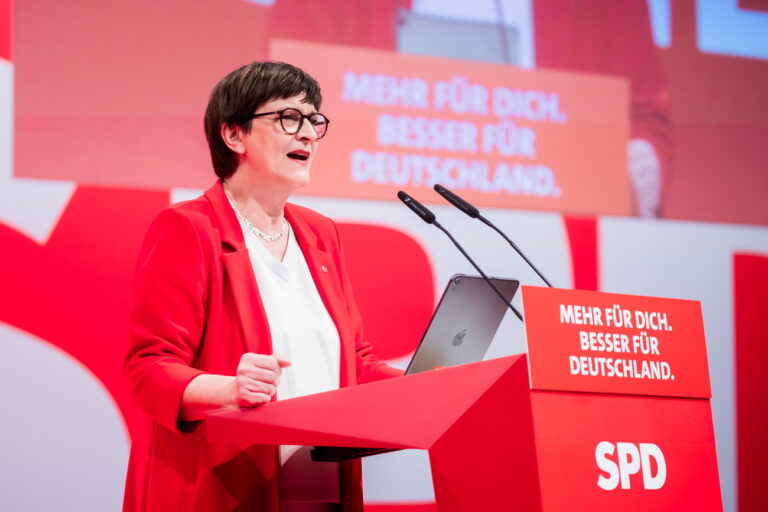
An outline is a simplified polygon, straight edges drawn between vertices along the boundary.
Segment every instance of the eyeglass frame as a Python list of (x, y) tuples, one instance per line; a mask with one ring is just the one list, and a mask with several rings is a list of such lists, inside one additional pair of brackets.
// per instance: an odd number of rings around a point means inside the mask
[[(294, 135), (300, 132), (303, 126), (305, 120), (309, 123), (313, 130), (317, 133), (311, 121), (311, 117), (320, 114), (325, 120), (326, 128), (322, 135), (317, 138), (319, 140), (323, 138), (328, 132), (328, 126), (330, 123), (330, 119), (324, 114), (317, 112), (308, 115), (304, 114), (299, 110), (293, 107), (289, 107), (280, 110), (255, 114), (252, 114), (240, 124), (244, 124), (253, 119), (274, 114), (278, 114), (281, 127), (285, 132), (287, 134)], [(289, 110), (294, 110), (302, 117), (301, 122), (295, 132), (291, 132), (286, 129), (283, 123), (283, 114)]]

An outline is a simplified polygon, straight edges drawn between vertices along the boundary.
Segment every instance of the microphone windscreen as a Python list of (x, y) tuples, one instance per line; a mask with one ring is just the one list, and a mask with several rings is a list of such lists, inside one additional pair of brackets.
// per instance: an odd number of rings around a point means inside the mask
[(435, 215), (428, 209), (416, 200), (403, 191), (398, 191), (397, 196), (398, 198), (424, 221), (429, 224), (435, 223)]
[(476, 219), (479, 215), (478, 209), (451, 191), (439, 184), (434, 184), (434, 190), (449, 202), (469, 216)]

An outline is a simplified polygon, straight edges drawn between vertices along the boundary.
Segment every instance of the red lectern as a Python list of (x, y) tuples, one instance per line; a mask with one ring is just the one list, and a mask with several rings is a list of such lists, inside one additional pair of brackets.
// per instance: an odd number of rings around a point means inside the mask
[[(222, 413), (209, 418), (209, 438), (215, 441), (402, 449), (428, 449), (437, 505), (440, 511), (683, 510), (722, 511), (710, 406), (707, 397), (653, 396), (630, 395), (619, 385), (616, 392), (546, 390), (547, 382), (539, 383), (539, 368), (520, 355), (383, 381), (295, 399), (272, 403), (253, 410)], [(576, 323), (585, 319), (565, 308), (562, 334), (575, 327), (576, 344), (563, 343), (571, 351), (563, 361), (551, 360), (546, 364), (558, 366), (581, 386), (611, 385), (605, 360), (602, 375), (591, 375), (591, 360), (579, 359), (606, 353), (606, 336), (584, 336), (582, 332), (602, 332), (599, 326)], [(665, 356), (667, 360), (651, 359), (652, 366), (632, 351), (632, 337), (622, 340), (622, 330), (614, 326), (607, 329), (618, 338), (612, 356), (623, 354), (621, 373), (636, 372), (655, 386), (664, 376), (671, 384), (688, 378), (676, 359), (669, 358), (671, 337), (657, 341), (657, 355), (650, 348), (648, 356)], [(531, 339), (547, 317), (530, 313), (539, 291), (556, 306), (598, 304), (597, 297), (612, 303), (620, 296), (625, 310), (647, 312), (623, 296), (560, 290), (526, 289), (524, 300), (530, 351), (535, 345)], [(684, 332), (683, 319), (667, 304), (667, 325)], [(624, 385), (637, 385), (635, 375), (619, 377)], [(654, 379), (645, 378), (644, 368), (652, 368)], [(615, 373), (619, 365), (614, 360), (610, 365)], [(675, 372), (674, 379), (666, 370), (667, 366)], [(595, 294), (576, 297), (572, 293)]]

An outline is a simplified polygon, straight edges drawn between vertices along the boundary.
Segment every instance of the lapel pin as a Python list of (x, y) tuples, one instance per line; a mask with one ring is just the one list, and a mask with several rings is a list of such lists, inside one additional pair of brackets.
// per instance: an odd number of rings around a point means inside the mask
[(327, 267), (324, 265), (321, 266), (321, 271), (327, 273), (328, 271)]

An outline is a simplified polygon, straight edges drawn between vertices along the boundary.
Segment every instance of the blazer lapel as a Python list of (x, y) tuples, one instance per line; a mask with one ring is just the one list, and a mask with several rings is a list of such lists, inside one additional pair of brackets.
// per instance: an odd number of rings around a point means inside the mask
[(291, 204), (286, 204), (285, 214), (294, 232), (318, 291), (329, 314), (337, 329), (341, 344), (341, 380), (342, 386), (346, 384), (350, 373), (349, 362), (354, 360), (355, 342), (350, 337), (346, 320), (348, 316), (341, 285), (342, 280), (339, 274), (342, 270), (337, 267), (335, 257), (318, 237), (309, 225)]
[(241, 332), (245, 351), (272, 354), (271, 335), (266, 315), (257, 285), (240, 225), (223, 190), (221, 182), (217, 181), (214, 186), (205, 191), (205, 195), (212, 205), (221, 235), (222, 253), (221, 258), (225, 274), (232, 292), (241, 328)]

